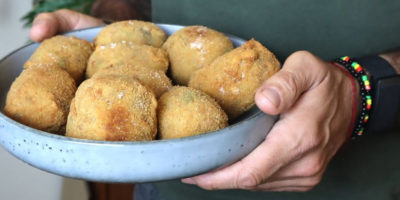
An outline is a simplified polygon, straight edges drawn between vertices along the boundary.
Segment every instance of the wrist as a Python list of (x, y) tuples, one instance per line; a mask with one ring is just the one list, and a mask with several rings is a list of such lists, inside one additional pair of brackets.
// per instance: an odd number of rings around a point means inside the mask
[(347, 81), (345, 85), (352, 88), (351, 96), (347, 97), (352, 99), (352, 113), (350, 125), (349, 127), (347, 141), (351, 138), (353, 131), (355, 128), (356, 123), (356, 119), (359, 119), (361, 110), (361, 98), (362, 98), (360, 94), (360, 85), (358, 84), (358, 80), (347, 70), (345, 66), (339, 63), (335, 62), (331, 62), (331, 64), (341, 71), (342, 75), (343, 76), (347, 76), (347, 79), (344, 79), (344, 81)]
[[(348, 81), (350, 81), (348, 85), (352, 85), (353, 89), (354, 103), (354, 109), (355, 113), (354, 115), (354, 119), (358, 119), (360, 118), (361, 108), (361, 101), (360, 88), (360, 84), (358, 84), (358, 80), (349, 72), (347, 71), (346, 67), (342, 65), (339, 63), (335, 63), (337, 67), (340, 67), (341, 71), (348, 77)], [(353, 123), (355, 123), (354, 121)]]

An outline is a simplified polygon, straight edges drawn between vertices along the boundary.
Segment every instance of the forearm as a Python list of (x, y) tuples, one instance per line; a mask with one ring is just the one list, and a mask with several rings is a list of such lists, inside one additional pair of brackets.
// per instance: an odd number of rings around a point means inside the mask
[[(388, 53), (381, 54), (380, 57), (381, 57), (390, 63), (395, 70), (396, 70), (397, 74), (400, 74), (400, 50), (396, 50)], [(397, 127), (396, 125), (395, 130), (399, 131), (400, 129), (400, 111), (397, 118)]]
[(399, 73), (400, 75), (400, 50), (395, 50), (397, 51), (394, 51), (386, 53), (379, 55), (381, 57), (391, 64), (393, 68), (394, 68), (398, 75)]

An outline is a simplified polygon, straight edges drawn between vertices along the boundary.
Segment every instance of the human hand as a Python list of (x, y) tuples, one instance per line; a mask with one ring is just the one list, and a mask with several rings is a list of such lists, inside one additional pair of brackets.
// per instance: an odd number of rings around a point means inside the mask
[(261, 110), (269, 114), (280, 114), (280, 118), (269, 133), (264, 142), (243, 159), (231, 165), (218, 170), (194, 177), (181, 180), (185, 183), (195, 184), (205, 189), (242, 189), (268, 191), (309, 191), (319, 183), (329, 162), (348, 137), (352, 114), (352, 98), (353, 92), (351, 80), (341, 70), (305, 51), (299, 51), (291, 55), (284, 64), (282, 70), (269, 79), (260, 87), (255, 96), (256, 103)]
[(30, 31), (30, 37), (32, 41), (39, 42), (56, 34), (62, 32), (79, 29), (97, 26), (104, 25), (103, 21), (99, 19), (86, 15), (71, 10), (64, 9), (49, 13), (42, 13), (35, 17), (32, 27)]

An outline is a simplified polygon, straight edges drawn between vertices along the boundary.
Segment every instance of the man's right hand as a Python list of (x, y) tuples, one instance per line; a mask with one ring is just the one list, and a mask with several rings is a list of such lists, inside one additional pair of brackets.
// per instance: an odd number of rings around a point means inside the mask
[(32, 41), (39, 42), (45, 39), (53, 36), (59, 33), (79, 29), (104, 25), (103, 21), (99, 19), (70, 10), (66, 9), (62, 9), (54, 12), (48, 13), (42, 13), (36, 16), (33, 22), (32, 27), (30, 31), (30, 37)]

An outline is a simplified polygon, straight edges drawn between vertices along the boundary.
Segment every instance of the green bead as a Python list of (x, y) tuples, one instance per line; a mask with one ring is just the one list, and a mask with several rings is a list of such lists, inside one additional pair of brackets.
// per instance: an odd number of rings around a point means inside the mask
[(368, 79), (369, 78), (365, 75), (363, 75), (362, 78), (363, 81), (367, 81)]

